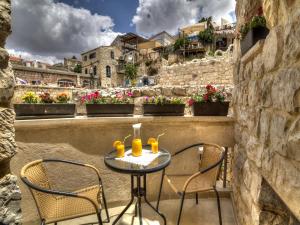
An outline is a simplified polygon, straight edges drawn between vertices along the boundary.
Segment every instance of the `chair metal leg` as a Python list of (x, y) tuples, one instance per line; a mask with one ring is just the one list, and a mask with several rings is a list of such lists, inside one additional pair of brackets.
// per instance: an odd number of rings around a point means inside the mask
[(183, 207), (184, 200), (185, 196), (185, 192), (183, 192), (181, 198), (180, 208), (177, 222), (177, 225), (181, 224), (180, 223), (181, 216)]
[(222, 217), (221, 213), (220, 200), (218, 192), (216, 189), (216, 187), (214, 187), (214, 190), (216, 194), (218, 207), (218, 212), (219, 220), (219, 224), (222, 225)]
[(103, 201), (105, 209), (107, 221), (106, 219), (105, 223), (109, 223), (110, 221), (110, 219), (108, 209), (106, 200), (104, 192), (104, 188), (103, 190), (103, 194), (102, 192), (103, 196)]
[(46, 225), (46, 224), (44, 219), (41, 220), (41, 225)]
[(198, 204), (198, 193), (196, 193), (195, 195), (196, 201), (197, 206)]
[(165, 169), (163, 169), (162, 173), (160, 186), (158, 198), (156, 208), (157, 211), (159, 209), (159, 205), (160, 201), (162, 188), (164, 179), (165, 171)]
[(101, 211), (99, 211), (98, 213), (97, 211), (97, 216), (99, 225), (103, 225), (102, 219), (101, 216)]

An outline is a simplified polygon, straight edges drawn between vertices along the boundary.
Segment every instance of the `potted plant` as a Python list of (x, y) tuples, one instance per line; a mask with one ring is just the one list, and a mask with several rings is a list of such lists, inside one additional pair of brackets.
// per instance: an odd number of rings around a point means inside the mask
[(22, 98), (23, 103), (19, 104), (14, 104), (14, 108), (16, 113), (16, 119), (37, 118), (53, 118), (70, 117), (74, 117), (75, 113), (75, 104), (68, 103), (70, 99), (67, 94), (63, 93), (59, 94), (54, 99), (48, 92), (44, 92), (39, 95), (33, 92), (26, 92)]
[(81, 101), (86, 105), (86, 108), (87, 116), (91, 117), (98, 116), (133, 116), (134, 106), (132, 98), (133, 94), (130, 92), (124, 92), (118, 91), (120, 92), (109, 93), (96, 91), (85, 95), (81, 97)]
[(215, 87), (211, 85), (207, 85), (205, 89), (207, 90), (203, 93), (199, 93), (191, 97), (188, 101), (188, 105), (192, 107), (192, 112), (194, 116), (227, 116), (228, 113), (229, 103), (228, 101), (225, 101), (227, 95), (225, 91), (216, 89)]
[(266, 20), (264, 16), (263, 15), (262, 8), (260, 8), (258, 14), (252, 18), (250, 22), (248, 22), (241, 26), (240, 32), (241, 36), (241, 51), (243, 56), (250, 48), (256, 44), (256, 42), (262, 39), (265, 39), (269, 32), (268, 28), (266, 26)]
[(143, 114), (145, 115), (160, 116), (183, 116), (184, 114), (185, 105), (181, 99), (179, 98), (169, 98), (161, 96), (157, 96), (159, 97), (154, 97), (148, 98), (150, 97), (145, 97), (143, 105)]

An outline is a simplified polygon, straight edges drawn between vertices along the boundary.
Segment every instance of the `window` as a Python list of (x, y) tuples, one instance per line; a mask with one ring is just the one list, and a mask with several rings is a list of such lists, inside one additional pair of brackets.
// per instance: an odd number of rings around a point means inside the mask
[(111, 77), (111, 67), (110, 66), (106, 66), (106, 77)]
[(90, 85), (90, 81), (88, 80), (83, 80), (82, 87), (89, 87)]
[(111, 51), (111, 59), (114, 59), (114, 51)]
[(97, 75), (97, 66), (94, 66), (93, 69), (93, 74), (96, 75)]
[(85, 74), (88, 74), (88, 70), (89, 69), (85, 68)]
[(58, 86), (61, 87), (75, 87), (75, 85), (74, 81), (67, 79), (60, 79), (62, 80), (58, 80)]
[(90, 59), (96, 58), (96, 52), (93, 52), (95, 53), (91, 53), (89, 56), (89, 60)]
[(83, 59), (85, 61), (87, 61), (87, 56), (85, 55)]

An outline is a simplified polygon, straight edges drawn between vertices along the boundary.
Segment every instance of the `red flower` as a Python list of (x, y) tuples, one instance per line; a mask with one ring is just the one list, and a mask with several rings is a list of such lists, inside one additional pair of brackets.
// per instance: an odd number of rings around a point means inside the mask
[(188, 105), (191, 106), (194, 104), (194, 101), (191, 97), (188, 101)]
[(208, 89), (209, 91), (212, 87), (213, 89), (213, 86), (209, 84), (206, 86), (207, 91)]
[(208, 102), (209, 96), (208, 94), (204, 94), (203, 98), (206, 102), (207, 100)]

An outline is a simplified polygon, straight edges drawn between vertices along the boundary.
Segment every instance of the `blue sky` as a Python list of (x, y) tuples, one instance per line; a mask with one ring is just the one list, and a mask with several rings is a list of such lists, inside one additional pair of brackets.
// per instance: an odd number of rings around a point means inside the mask
[(6, 47), (12, 55), (20, 55), (24, 58), (34, 60), (34, 59), (51, 63), (60, 61), (65, 57), (80, 56), (80, 53), (104, 45), (110, 45), (113, 40), (119, 35), (129, 32), (134, 32), (145, 37), (149, 37), (162, 31), (166, 31), (173, 35), (177, 33), (178, 28), (195, 23), (202, 17), (212, 16), (214, 21), (219, 22), (224, 18), (231, 22), (235, 20), (234, 16), (235, 0), (12, 0), (12, 34), (8, 39)]
[(138, 0), (76, 0), (61, 0), (59, 1), (73, 6), (77, 8), (82, 7), (88, 9), (93, 13), (97, 13), (97, 14), (110, 16), (115, 24), (114, 29), (119, 32), (123, 33), (130, 32), (135, 32), (135, 26), (130, 26), (131, 20), (135, 14), (137, 8), (139, 4)]

